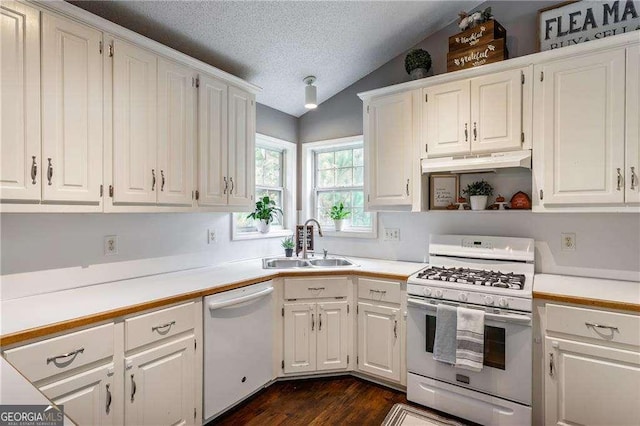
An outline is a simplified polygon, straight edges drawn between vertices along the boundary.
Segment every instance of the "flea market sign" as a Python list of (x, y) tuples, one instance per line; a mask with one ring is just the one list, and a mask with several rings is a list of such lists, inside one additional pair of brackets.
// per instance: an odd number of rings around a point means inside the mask
[(538, 18), (539, 51), (544, 51), (581, 43), (596, 39), (599, 39), (640, 29), (640, 1), (626, 0), (617, 0), (615, 1), (576, 1), (566, 2), (539, 11)]

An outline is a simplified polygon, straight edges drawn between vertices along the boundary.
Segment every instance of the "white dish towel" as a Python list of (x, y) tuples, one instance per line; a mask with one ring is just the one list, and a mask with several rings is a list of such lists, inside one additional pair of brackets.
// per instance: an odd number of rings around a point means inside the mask
[(484, 311), (475, 309), (470, 309), (462, 307), (457, 307), (457, 330), (456, 353), (456, 367), (476, 371), (481, 371), (483, 367), (484, 349)]

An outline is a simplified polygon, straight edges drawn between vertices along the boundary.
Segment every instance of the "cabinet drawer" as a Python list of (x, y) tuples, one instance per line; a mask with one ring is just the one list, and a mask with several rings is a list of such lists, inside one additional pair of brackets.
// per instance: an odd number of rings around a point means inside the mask
[(114, 353), (114, 323), (100, 326), (60, 336), (9, 350), (5, 352), (6, 359), (12, 364), (26, 377), (33, 382), (89, 364), (103, 359), (112, 358)]
[(185, 304), (141, 315), (125, 320), (125, 350), (130, 350), (195, 328), (195, 314), (194, 310), (195, 304), (191, 302)]
[(401, 300), (400, 283), (396, 282), (363, 278), (358, 278), (358, 298), (400, 304)]
[(320, 278), (288, 278), (284, 279), (284, 296), (286, 300), (297, 299), (331, 298), (340, 297), (347, 297), (348, 293), (348, 287), (349, 279), (346, 277), (322, 277)]
[(552, 331), (613, 342), (638, 346), (640, 342), (640, 316), (590, 309), (551, 304), (546, 304), (547, 330)]

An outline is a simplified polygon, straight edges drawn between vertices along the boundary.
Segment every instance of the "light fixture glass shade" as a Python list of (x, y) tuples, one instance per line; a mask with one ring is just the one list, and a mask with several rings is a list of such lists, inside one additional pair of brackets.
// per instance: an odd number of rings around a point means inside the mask
[(317, 89), (315, 85), (310, 84), (305, 87), (305, 108), (310, 109), (315, 109), (317, 106)]

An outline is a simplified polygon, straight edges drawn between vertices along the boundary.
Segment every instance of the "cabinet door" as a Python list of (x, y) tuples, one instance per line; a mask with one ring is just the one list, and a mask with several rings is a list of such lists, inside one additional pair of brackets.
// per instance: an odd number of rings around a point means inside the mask
[(0, 68), (1, 82), (0, 165), (0, 200), (13, 200), (39, 202), (41, 197), (40, 175), (39, 171), (42, 166), (40, 143), (40, 42), (39, 11), (24, 4), (10, 1), (3, 1), (0, 5), (1, 30)]
[(316, 371), (316, 321), (317, 319), (315, 303), (304, 303), (296, 304), (285, 304), (284, 327), (284, 373), (295, 373)]
[(623, 77), (625, 70), (625, 50), (612, 50), (558, 61), (536, 67), (536, 74), (536, 83), (538, 100), (534, 121), (540, 127), (543, 147), (544, 171), (543, 204), (579, 204), (622, 203), (624, 199), (623, 177), (624, 169), (624, 123), (625, 81)]
[(114, 40), (113, 74), (113, 155), (114, 203), (143, 204), (156, 204), (156, 189), (160, 177), (156, 165), (157, 151), (156, 147), (157, 125), (157, 59), (154, 54), (120, 40)]
[(640, 354), (635, 352), (545, 337), (545, 424), (550, 425), (599, 425), (625, 425), (640, 424), (640, 389)]
[(626, 162), (625, 171), (625, 201), (628, 203), (640, 203), (640, 113), (640, 45), (627, 48), (626, 77), (626, 152), (625, 158)]
[(186, 67), (164, 59), (158, 59), (158, 162), (157, 166), (159, 170), (157, 199), (159, 204), (180, 205), (192, 205), (194, 149), (194, 91), (194, 74), (192, 70)]
[(122, 422), (115, 419), (114, 410), (115, 406), (114, 393), (118, 393), (113, 384), (114, 365), (111, 363), (52, 383), (39, 388), (40, 391), (56, 405), (64, 405), (64, 413), (80, 426), (116, 425)]
[(409, 92), (374, 99), (369, 103), (367, 117), (368, 122), (365, 147), (366, 163), (369, 167), (367, 187), (368, 187), (368, 207), (385, 206), (396, 206), (411, 205), (412, 199), (410, 195), (411, 185), (410, 186), (412, 157), (412, 98)]
[(427, 88), (423, 90), (426, 105), (423, 109), (423, 129), (427, 129), (425, 133), (428, 157), (451, 155), (468, 153), (470, 149), (471, 130), (470, 125), (470, 84), (469, 79), (457, 82), (450, 83)]
[(239, 207), (238, 211), (247, 211), (253, 209), (254, 192), (255, 162), (255, 96), (234, 87), (229, 87), (228, 92), (229, 110), (228, 145), (228, 205)]
[(358, 344), (359, 370), (394, 381), (400, 381), (400, 335), (401, 329), (399, 309), (369, 304), (359, 302), (358, 307)]
[(42, 18), (42, 152), (43, 156), (42, 173), (43, 200), (55, 202), (75, 202), (100, 203), (100, 187), (102, 180), (102, 137), (103, 95), (102, 58), (101, 49), (102, 33), (90, 27), (53, 15), (43, 13)]
[(196, 409), (195, 392), (196, 383), (195, 378), (194, 336), (190, 335), (175, 341), (156, 346), (138, 354), (126, 358), (125, 383), (125, 423), (132, 425), (188, 425), (194, 423), (194, 410)]
[(348, 366), (347, 361), (349, 337), (349, 326), (347, 312), (348, 301), (342, 301), (340, 302), (333, 302), (321, 303), (317, 305), (318, 322), (317, 345), (317, 370), (325, 370), (346, 369)]
[(206, 206), (225, 206), (227, 202), (228, 187), (227, 176), (228, 157), (227, 153), (228, 145), (227, 134), (228, 116), (227, 85), (207, 75), (201, 74), (199, 78), (199, 86), (198, 111), (199, 115), (198, 132), (198, 152), (199, 164), (198, 177), (199, 205)]
[(471, 152), (493, 152), (520, 149), (522, 142), (522, 70), (512, 70), (503, 72), (491, 74), (471, 80)]

